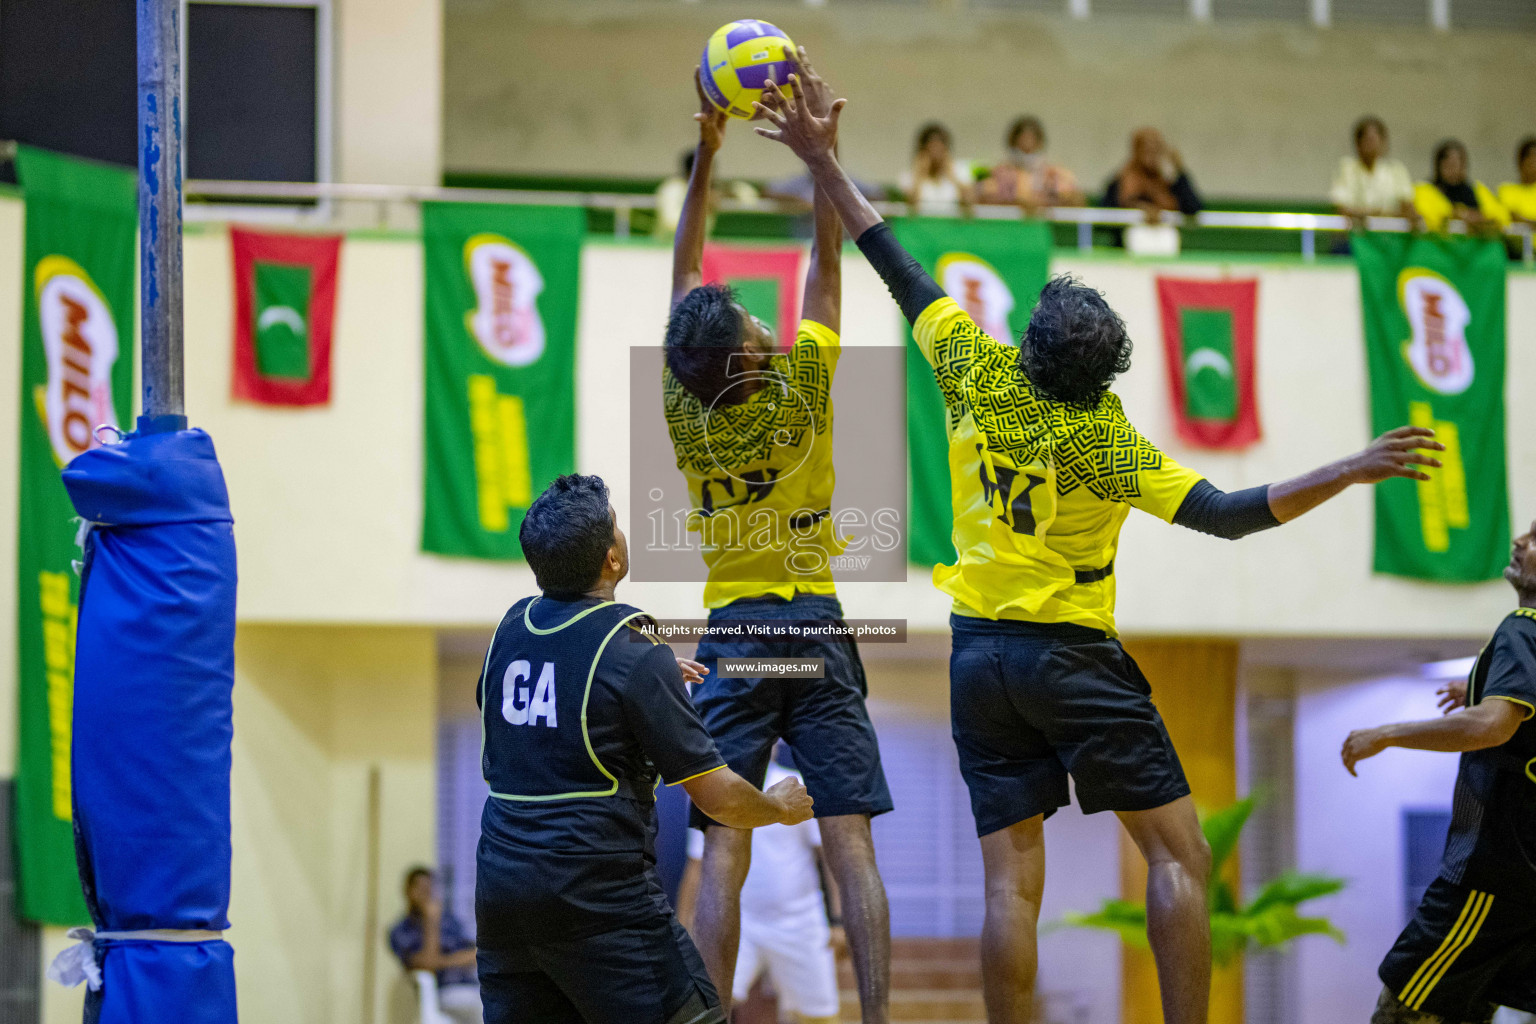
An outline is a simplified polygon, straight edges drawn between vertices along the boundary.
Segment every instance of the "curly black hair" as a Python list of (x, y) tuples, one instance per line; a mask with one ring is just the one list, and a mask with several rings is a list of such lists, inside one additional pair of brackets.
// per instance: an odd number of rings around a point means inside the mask
[(726, 394), (730, 384), (730, 358), (741, 351), (744, 323), (734, 292), (728, 286), (709, 284), (692, 289), (674, 308), (667, 324), (664, 346), (667, 366), (681, 384), (707, 406), (720, 402), (731, 405)]
[(615, 542), (615, 527), (607, 485), (599, 476), (570, 474), (558, 477), (529, 507), (520, 526), (519, 539), (523, 553), (541, 590), (551, 596), (573, 596), (586, 593), (598, 582), (607, 553)]
[(1536, 135), (1524, 137), (1517, 146), (1517, 166), (1524, 162), (1528, 154), (1531, 150), (1536, 149)]
[(1099, 291), (1082, 284), (1067, 274), (1052, 278), (1042, 291), (1020, 344), (1018, 365), (1033, 386), (1047, 398), (1081, 409), (1095, 409), (1117, 376), (1130, 368), (1132, 345), (1124, 324)]

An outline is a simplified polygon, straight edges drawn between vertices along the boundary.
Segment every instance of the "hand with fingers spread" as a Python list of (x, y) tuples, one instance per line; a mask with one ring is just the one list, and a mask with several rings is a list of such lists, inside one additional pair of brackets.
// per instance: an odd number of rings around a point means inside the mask
[(1438, 701), (1437, 705), (1445, 715), (1465, 707), (1468, 684), (1467, 680), (1457, 680), (1446, 683), (1436, 690)]
[(1445, 451), (1445, 446), (1434, 439), (1434, 431), (1426, 427), (1405, 426), (1387, 432), (1362, 451), (1295, 478), (1270, 485), (1267, 496), (1271, 513), (1279, 523), (1289, 522), (1355, 484), (1373, 484), (1395, 478), (1430, 480), (1425, 470), (1440, 468), (1440, 461), (1425, 452)]
[(808, 164), (833, 157), (836, 143), (838, 119), (846, 100), (838, 99), (831, 101), (824, 116), (818, 116), (812, 112), (813, 99), (809, 99), (799, 73), (792, 73), (790, 77), (791, 97), (784, 97), (772, 78), (755, 107), (757, 114), (772, 127), (759, 126), (754, 129), (760, 136), (783, 143)]
[(1428, 451), (1445, 451), (1445, 445), (1433, 439), (1434, 431), (1426, 427), (1404, 426), (1387, 432), (1350, 460), (1348, 472), (1351, 483), (1372, 484), (1398, 477), (1420, 480), (1430, 480), (1424, 468), (1441, 468), (1440, 460), (1422, 453)]
[(796, 71), (799, 77), (806, 104), (811, 115), (818, 118), (827, 118), (835, 98), (830, 87), (810, 63), (805, 49), (802, 45), (797, 51)]
[(692, 685), (697, 685), (703, 682), (703, 678), (710, 671), (702, 663), (689, 659), (677, 657), (676, 662), (682, 674), (685, 684)]
[(694, 80), (701, 107), (700, 111), (692, 116), (700, 127), (700, 147), (711, 152), (717, 152), (723, 144), (725, 129), (729, 119), (727, 114), (715, 106), (708, 98), (703, 88), (698, 69), (694, 69)]

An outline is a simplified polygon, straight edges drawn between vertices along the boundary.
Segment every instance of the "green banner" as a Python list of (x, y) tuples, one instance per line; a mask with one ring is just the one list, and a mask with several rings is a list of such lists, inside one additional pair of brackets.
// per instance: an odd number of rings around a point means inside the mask
[(25, 201), (25, 244), (20, 427), (18, 558), (18, 758), (16, 788), (18, 911), (27, 919), (61, 926), (88, 922), (77, 874), (73, 836), (70, 758), (72, 723), (74, 642), (79, 584), (71, 562), (77, 558), (75, 513), (61, 481), (60, 467), (95, 445), (94, 429), (101, 424), (124, 425), (131, 419), (136, 231), (136, 177), (130, 172), (21, 146), (15, 162)]
[[(1239, 409), (1238, 391), (1234, 374), (1202, 365), (1201, 370), (1187, 377), (1186, 382), (1184, 415), (1190, 418), (1227, 421), (1235, 419)], [(1234, 365), (1233, 316), (1231, 310), (1187, 308), (1180, 310), (1181, 337), (1184, 354), (1207, 351), (1215, 354), (1214, 363), (1224, 362), (1227, 367)]]
[[(893, 221), (894, 232), (908, 251), (991, 336), (1004, 343), (1015, 343), (1027, 325), (1036, 299), (1048, 279), (1052, 236), (1048, 224), (1034, 221), (969, 221), (917, 218)], [(925, 565), (955, 562), (950, 479), (944, 405), (930, 368), (908, 332), (907, 407), (910, 497), (909, 561)]]
[(581, 208), (429, 203), (424, 205), (426, 366), (423, 551), (501, 561), (521, 558), (518, 533), (527, 506), (556, 476), (575, 471), (575, 345), (581, 248), (586, 216)]
[(1508, 562), (1511, 539), (1506, 474), (1505, 368), (1506, 364), (1506, 255), (1501, 241), (1437, 236), (1355, 233), (1352, 243), (1358, 267), (1371, 388), (1372, 427), (1377, 434), (1404, 424), (1432, 427), (1447, 450), (1439, 455), (1444, 468), (1429, 471), (1430, 481), (1390, 480), (1375, 488), (1375, 571), (1448, 583), (1498, 579)]
[[(310, 331), (305, 329), (310, 320), (310, 303), (313, 286), (313, 270), (309, 266), (256, 261), (253, 266), (253, 283), (255, 324), (254, 341), (256, 369), (261, 376), (301, 381), (308, 379), (311, 373)], [(273, 313), (288, 313), (288, 317), (274, 316)]]

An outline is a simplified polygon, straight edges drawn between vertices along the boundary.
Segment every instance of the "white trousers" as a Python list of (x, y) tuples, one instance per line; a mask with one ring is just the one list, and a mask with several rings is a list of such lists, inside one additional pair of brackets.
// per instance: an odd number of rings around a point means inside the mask
[(445, 986), (439, 989), (439, 1006), (442, 1012), (452, 1019), (456, 1024), (483, 1024), (483, 1012), (478, 984), (454, 984)]
[(740, 943), (733, 985), (733, 999), (744, 1000), (758, 977), (765, 972), (771, 977), (778, 993), (781, 1008), (809, 1017), (836, 1017), (840, 1011), (836, 959), (830, 944), (830, 932), (825, 916), (819, 910), (815, 913), (791, 918), (757, 918), (742, 912)]

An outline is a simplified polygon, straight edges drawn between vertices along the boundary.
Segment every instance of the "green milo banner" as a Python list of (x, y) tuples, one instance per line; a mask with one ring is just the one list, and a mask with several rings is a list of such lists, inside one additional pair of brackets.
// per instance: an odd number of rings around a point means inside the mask
[(79, 582), (71, 562), (77, 558), (75, 513), (61, 481), (61, 467), (94, 445), (97, 425), (128, 425), (131, 415), (136, 237), (136, 179), (134, 173), (21, 146), (15, 163), (25, 199), (24, 297), (19, 444), (18, 615), (19, 724), (15, 830), (20, 915), (50, 924), (81, 924), (89, 920), (77, 876), (72, 821), (71, 761), (74, 648)]
[(520, 559), (518, 532), (527, 505), (557, 476), (575, 471), (575, 344), (581, 247), (585, 230), (585, 212), (581, 208), (429, 203), (423, 206), (426, 293), (425, 428), (423, 550), (446, 555), (498, 560)]
[(1375, 571), (1443, 582), (1470, 582), (1498, 578), (1509, 561), (1510, 525), (1506, 477), (1505, 367), (1506, 363), (1506, 254), (1500, 241), (1450, 237), (1355, 233), (1352, 242), (1358, 267), (1371, 388), (1372, 425), (1376, 434), (1404, 424), (1431, 427), (1447, 449), (1439, 455), (1444, 468), (1430, 471), (1430, 481), (1390, 480), (1375, 488)]
[[(1049, 224), (1030, 221), (968, 221), (916, 218), (892, 222), (895, 234), (913, 257), (932, 274), (938, 283), (993, 338), (1015, 344), (1028, 323), (1034, 305), (1049, 276), (1051, 237)], [(909, 561), (920, 564), (954, 563), (956, 556), (952, 541), (952, 505), (944, 405), (930, 368), (908, 332), (907, 347), (907, 408), (909, 467), (911, 485)]]

